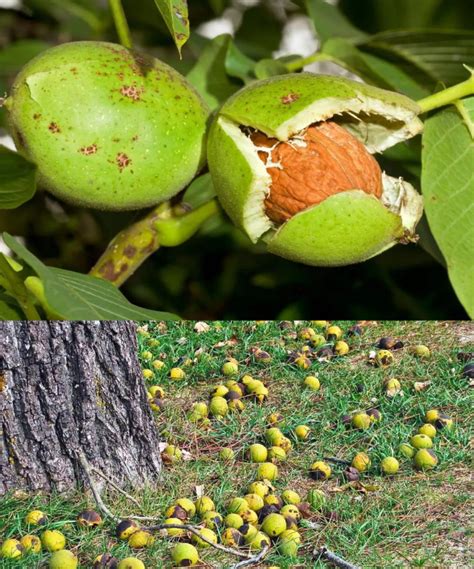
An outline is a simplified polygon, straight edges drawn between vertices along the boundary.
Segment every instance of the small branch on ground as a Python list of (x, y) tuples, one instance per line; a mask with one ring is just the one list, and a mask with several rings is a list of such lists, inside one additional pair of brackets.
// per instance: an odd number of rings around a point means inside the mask
[(265, 546), (259, 554), (255, 556), (239, 562), (236, 564), (230, 567), (230, 569), (239, 569), (256, 564), (263, 560), (271, 548), (269, 546)]
[(329, 462), (340, 465), (345, 466), (350, 466), (351, 464), (351, 462), (333, 457), (323, 457), (323, 460)]
[(313, 551), (313, 558), (316, 560), (321, 559), (330, 563), (334, 566), (343, 569), (360, 569), (359, 567), (345, 560), (339, 556), (334, 553), (326, 547), (322, 546), (323, 547), (317, 548)]
[(96, 474), (102, 478), (111, 486), (118, 492), (124, 496), (138, 507), (141, 507), (140, 503), (132, 496), (123, 490), (108, 477), (99, 469), (91, 465), (90, 468), (92, 472)]
[(110, 518), (115, 521), (119, 522), (120, 518), (114, 515), (105, 504), (102, 499), (100, 491), (97, 486), (93, 479), (92, 474), (92, 468), (88, 461), (83, 453), (78, 453), (78, 460), (81, 466), (91, 490), (94, 498), (99, 509), (105, 516)]

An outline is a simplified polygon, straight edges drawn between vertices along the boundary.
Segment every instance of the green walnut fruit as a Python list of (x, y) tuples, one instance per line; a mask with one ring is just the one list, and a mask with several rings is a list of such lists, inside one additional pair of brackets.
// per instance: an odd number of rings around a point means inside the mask
[(433, 468), (437, 465), (438, 461), (437, 457), (433, 451), (429, 449), (420, 449), (415, 455), (413, 461), (414, 466), (418, 470), (429, 470)]
[(211, 415), (215, 418), (221, 418), (225, 416), (228, 412), (228, 405), (227, 400), (220, 396), (216, 396), (211, 399), (209, 407), (209, 411)]
[(281, 555), (292, 557), (296, 557), (301, 540), (301, 536), (297, 531), (293, 530), (287, 530), (279, 536), (278, 550)]
[(65, 201), (93, 208), (112, 210), (131, 210), (151, 206), (174, 196), (191, 181), (204, 163), (206, 122), (209, 115), (206, 105), (191, 85), (177, 71), (153, 57), (107, 42), (76, 42), (63, 44), (48, 50), (29, 62), (18, 75), (6, 104), (13, 137), (20, 152), (37, 164), (40, 184)]
[(249, 456), (251, 462), (259, 463), (263, 463), (267, 460), (268, 452), (267, 448), (261, 444), (256, 443), (251, 445), (248, 452)]
[(206, 528), (208, 528), (212, 530), (216, 530), (222, 526), (224, 522), (222, 515), (216, 511), (209, 511), (211, 512), (206, 512), (202, 518)]
[(145, 569), (145, 567), (144, 563), (140, 560), (136, 558), (132, 557), (130, 557), (123, 559), (118, 565), (118, 569)]
[(224, 461), (231, 461), (235, 458), (235, 454), (232, 448), (230, 448), (226, 447), (226, 448), (221, 449), (219, 453), (219, 458)]
[(432, 448), (433, 444), (432, 438), (425, 434), (418, 434), (410, 438), (410, 443), (414, 448), (419, 449), (425, 449)]
[(266, 534), (259, 530), (257, 533), (249, 544), (252, 551), (260, 551), (265, 547), (269, 547), (271, 544), (270, 538)]
[(287, 459), (287, 455), (286, 451), (282, 448), (278, 446), (271, 446), (268, 450), (268, 458), (271, 462), (276, 463), (283, 462)]
[(310, 467), (309, 473), (311, 478), (315, 480), (324, 480), (328, 479), (331, 475), (332, 470), (330, 466), (326, 462), (322, 461), (315, 461)]
[(268, 483), (261, 481), (253, 481), (248, 487), (248, 494), (256, 494), (264, 498), (270, 493), (270, 487)]
[[(197, 546), (202, 548), (206, 548), (211, 546), (209, 542), (213, 543), (213, 544), (217, 543), (217, 536), (215, 532), (211, 529), (204, 527), (199, 530), (199, 535), (193, 534), (191, 539)], [(204, 537), (207, 541), (203, 540)]]
[(180, 499), (176, 500), (176, 505), (181, 507), (182, 508), (187, 512), (188, 518), (192, 518), (195, 514), (196, 512), (196, 508), (194, 502), (188, 498), (178, 498)]
[(243, 525), (244, 525), (244, 521), (240, 515), (235, 513), (231, 513), (227, 514), (224, 520), (225, 525), (227, 528), (231, 528), (238, 529)]
[(241, 515), (244, 512), (249, 509), (249, 505), (245, 499), (240, 497), (236, 497), (231, 500), (228, 505), (227, 508), (228, 513)]
[(277, 479), (278, 475), (278, 469), (275, 464), (266, 462), (267, 463), (261, 463), (258, 468), (257, 473), (257, 480), (261, 481), (262, 480), (267, 480), (272, 481)]
[(64, 549), (66, 543), (66, 539), (64, 535), (60, 531), (56, 530), (47, 530), (42, 533), (41, 538), (42, 544), (48, 552), (53, 552)]
[[(169, 537), (173, 537), (179, 538), (184, 537), (185, 533), (184, 529), (180, 529), (179, 527), (168, 527), (164, 529)], [(183, 519), (175, 518), (168, 518), (164, 520), (164, 525), (169, 526), (180, 526), (184, 525)]]
[(392, 475), (397, 473), (399, 469), (399, 463), (397, 459), (393, 457), (385, 457), (381, 462), (381, 469), (384, 474), (388, 475)]
[(24, 552), (24, 548), (20, 542), (20, 541), (11, 538), (4, 541), (0, 549), (0, 557), (10, 559), (14, 559), (18, 558), (22, 556)]
[(285, 516), (287, 517), (288, 516), (292, 518), (297, 521), (301, 518), (301, 514), (297, 505), (293, 504), (286, 504), (280, 509), (280, 513)]
[(248, 504), (250, 509), (255, 511), (257, 512), (264, 507), (264, 502), (263, 497), (256, 493), (251, 493), (246, 495), (245, 495), (244, 499), (246, 500)]
[(193, 545), (186, 543), (182, 543), (175, 546), (171, 554), (174, 564), (179, 567), (186, 567), (193, 566), (197, 564), (199, 560), (199, 555), (197, 549)]
[(78, 560), (76, 556), (72, 552), (68, 550), (63, 549), (53, 553), (50, 559), (49, 564), (49, 569), (76, 569), (78, 565)]
[(430, 357), (431, 356), (431, 352), (429, 348), (425, 345), (417, 345), (412, 347), (411, 352), (413, 355), (421, 359), (426, 359)]
[(261, 530), (267, 535), (272, 538), (278, 537), (282, 533), (287, 529), (286, 522), (285, 518), (281, 515), (277, 513), (272, 513), (265, 517), (263, 521), (261, 526)]
[(341, 356), (346, 355), (349, 351), (349, 346), (346, 342), (341, 340), (341, 341), (336, 342), (334, 346), (334, 353), (339, 356)]
[(360, 472), (365, 472), (369, 467), (370, 469), (371, 461), (367, 454), (363, 452), (358, 452), (354, 457), (352, 461), (351, 465)]
[(353, 416), (352, 421), (352, 426), (357, 429), (361, 430), (365, 430), (369, 428), (372, 423), (370, 416), (365, 413), (358, 413)]
[(213, 501), (210, 497), (206, 496), (202, 496), (196, 500), (195, 505), (196, 511), (199, 516), (202, 517), (209, 511), (215, 511), (215, 505)]
[(275, 77), (253, 83), (240, 91), (224, 104), (212, 125), (208, 143), (208, 157), (209, 167), (220, 202), (234, 223), (246, 232), (253, 242), (264, 241), (270, 252), (294, 261), (317, 266), (338, 266), (364, 261), (399, 243), (406, 243), (416, 239), (414, 232), (422, 213), (422, 199), (410, 184), (382, 173), (372, 154), (382, 151), (421, 132), (423, 124), (417, 117), (420, 110), (416, 103), (401, 95), (338, 77), (302, 73)]
[(287, 504), (291, 504), (295, 505), (301, 503), (301, 498), (299, 494), (295, 491), (289, 489), (282, 491), (281, 497), (284, 503)]
[(388, 350), (383, 349), (378, 351), (375, 357), (375, 364), (379, 367), (385, 368), (392, 364), (394, 360), (393, 354)]
[(222, 533), (221, 538), (222, 544), (225, 545), (236, 548), (243, 544), (244, 540), (243, 536), (240, 533), (235, 527), (229, 527)]
[(47, 518), (45, 514), (41, 511), (39, 510), (31, 510), (25, 517), (25, 523), (29, 525), (45, 525), (47, 522)]
[(245, 542), (248, 544), (254, 539), (258, 532), (257, 526), (249, 523), (245, 523), (244, 525), (239, 528), (239, 531), (243, 537)]
[(118, 539), (123, 540), (127, 540), (135, 532), (139, 530), (137, 523), (132, 520), (125, 519), (125, 520), (120, 521), (116, 528), (115, 532)]
[(318, 511), (322, 510), (325, 505), (327, 500), (326, 495), (322, 490), (316, 489), (309, 489), (307, 496), (307, 501), (310, 505), (313, 510)]
[(401, 443), (399, 447), (399, 452), (406, 458), (413, 458), (416, 452), (416, 449), (411, 446), (410, 444), (406, 443)]
[(295, 434), (298, 440), (302, 441), (307, 439), (310, 433), (310, 429), (308, 426), (304, 425), (300, 425), (295, 428)]
[(398, 379), (394, 378), (390, 378), (384, 383), (386, 395), (389, 397), (393, 397), (400, 393), (401, 389), (401, 384)]
[(135, 532), (129, 537), (128, 541), (128, 545), (133, 549), (141, 549), (149, 547), (153, 544), (155, 540), (152, 534), (144, 530), (140, 530)]
[(421, 434), (425, 435), (433, 439), (435, 438), (437, 431), (435, 426), (429, 423), (425, 423), (418, 429), (418, 433)]
[(235, 361), (229, 361), (225, 363), (224, 363), (222, 367), (222, 373), (226, 376), (230, 376), (234, 375), (238, 373), (238, 363)]
[(28, 534), (24, 536), (20, 539), (20, 542), (23, 547), (25, 552), (36, 553), (40, 553), (42, 548), (41, 541), (38, 536)]
[(316, 391), (320, 389), (320, 381), (317, 377), (313, 376), (307, 376), (304, 380), (304, 386), (312, 390)]

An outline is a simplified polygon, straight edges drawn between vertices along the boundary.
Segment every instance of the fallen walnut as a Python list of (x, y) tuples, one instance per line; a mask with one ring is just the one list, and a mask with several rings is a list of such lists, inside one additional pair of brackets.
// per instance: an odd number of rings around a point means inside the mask
[[(304, 133), (285, 142), (270, 138), (258, 131), (249, 136), (257, 148), (260, 157), (271, 176), (272, 182), (269, 195), (265, 199), (265, 212), (276, 223), (284, 222), (300, 211), (310, 206), (318, 204), (331, 195), (344, 191), (359, 189), (380, 199), (382, 192), (382, 172), (377, 162), (366, 149), (363, 144), (345, 129), (331, 120), (310, 126)], [(261, 147), (268, 148), (270, 151), (261, 151)]]

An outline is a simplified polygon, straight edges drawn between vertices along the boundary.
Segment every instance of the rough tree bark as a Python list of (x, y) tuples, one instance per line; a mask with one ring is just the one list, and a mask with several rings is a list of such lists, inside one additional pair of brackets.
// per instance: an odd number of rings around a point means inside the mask
[(0, 322), (0, 495), (12, 489), (68, 491), (86, 480), (78, 458), (82, 452), (90, 464), (98, 468), (119, 484), (140, 486), (158, 478), (161, 465), (157, 434), (147, 400), (137, 353), (135, 326), (132, 322)]

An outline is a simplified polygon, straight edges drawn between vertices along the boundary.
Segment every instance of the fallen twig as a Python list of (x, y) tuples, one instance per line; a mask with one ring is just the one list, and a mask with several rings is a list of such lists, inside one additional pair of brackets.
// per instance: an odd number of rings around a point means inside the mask
[(351, 464), (351, 462), (346, 460), (339, 459), (334, 457), (323, 457), (323, 460), (329, 462), (336, 464), (338, 464), (344, 466), (350, 466)]
[(133, 502), (137, 507), (141, 507), (140, 503), (132, 496), (126, 492), (122, 489), (116, 484), (98, 468), (90, 464), (91, 471), (95, 473), (102, 478), (111, 486), (118, 492), (123, 495), (129, 500)]
[(334, 553), (324, 546), (315, 549), (312, 556), (316, 559), (322, 559), (328, 562), (341, 569), (359, 569), (359, 567), (345, 560)]
[(101, 494), (96, 484), (93, 479), (92, 474), (92, 466), (91, 466), (83, 453), (78, 453), (78, 459), (80, 464), (83, 470), (88, 482), (95, 500), (98, 507), (105, 516), (119, 522), (120, 518), (114, 515), (105, 504), (101, 498)]
[(267, 544), (262, 550), (259, 554), (255, 556), (239, 562), (236, 564), (230, 567), (230, 569), (238, 569), (259, 563), (261, 561), (262, 561), (267, 554), (270, 548)]
[[(239, 551), (235, 549), (223, 546), (223, 545), (214, 543), (201, 534), (199, 528), (186, 524), (160, 524), (152, 526), (143, 526), (142, 529), (151, 532), (169, 529), (178, 529), (187, 531), (197, 536), (210, 546), (226, 553), (253, 562), (248, 564), (253, 564), (255, 557), (251, 557), (250, 554)], [(83, 453), (78, 453), (78, 460), (81, 466), (91, 490), (97, 506), (100, 511), (106, 516), (119, 523), (123, 519), (113, 514), (110, 509), (106, 506), (101, 497), (101, 493), (93, 479), (92, 474), (94, 472), (100, 475), (98, 469), (91, 465)], [(157, 518), (148, 518), (144, 516), (127, 516), (127, 519), (139, 519), (143, 521), (153, 521)], [(102, 478), (106, 479), (107, 482), (112, 483), (103, 474)], [(237, 564), (240, 567), (244, 566)]]

